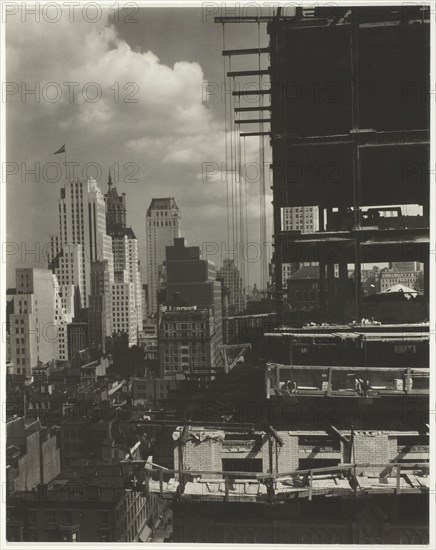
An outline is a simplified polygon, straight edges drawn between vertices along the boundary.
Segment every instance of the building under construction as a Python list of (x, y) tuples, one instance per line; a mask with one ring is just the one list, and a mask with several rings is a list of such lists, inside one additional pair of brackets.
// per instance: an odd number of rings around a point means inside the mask
[[(271, 140), (273, 160), (274, 255), (276, 296), (279, 310), (283, 308), (282, 283), (282, 262), (317, 262), (319, 266), (321, 310), (329, 320), (361, 320), (364, 313), (361, 286), (361, 270), (364, 263), (417, 261), (424, 264), (425, 295), (428, 299), (429, 221), (429, 99), (428, 89), (429, 67), (429, 8), (410, 9), (398, 7), (316, 9), (307, 19), (299, 9), (292, 20), (278, 16), (270, 22)], [(282, 208), (313, 205), (319, 206), (319, 232), (305, 235), (282, 230)], [(350, 263), (354, 269), (354, 288), (350, 290), (347, 267)]]
[[(231, 415), (219, 422), (173, 420), (174, 467), (167, 469), (151, 462), (124, 461), (122, 467), (128, 487), (173, 500), (173, 540), (177, 542), (397, 544), (428, 544), (429, 524), (429, 349), (428, 299), (429, 293), (429, 72), (430, 46), (429, 7), (336, 7), (307, 9), (297, 8), (291, 16), (278, 8), (274, 16), (217, 17), (215, 22), (225, 25), (235, 23), (267, 24), (269, 45), (222, 51), (226, 60), (240, 55), (253, 60), (253, 70), (229, 70), (227, 78), (259, 77), (258, 91), (233, 91), (230, 97), (240, 100), (231, 106), (234, 125), (253, 124), (258, 130), (238, 133), (241, 138), (269, 138), (272, 150), (274, 237), (274, 264), (277, 323), (252, 344), (250, 353), (265, 370), (263, 403), (254, 403), (270, 412), (253, 423), (235, 424)], [(373, 298), (387, 315), (381, 322), (370, 313), (377, 310), (363, 298), (361, 274), (365, 264), (420, 262), (424, 267), (424, 293), (419, 304), (403, 293)], [(283, 263), (316, 264), (319, 269), (319, 310), (297, 321), (281, 287)], [(319, 230), (310, 234), (282, 229), (284, 208), (318, 206)], [(244, 96), (258, 94), (258, 105), (244, 102)], [(269, 66), (265, 70), (260, 57), (269, 55)], [(262, 227), (265, 205), (259, 205)], [(259, 154), (260, 165), (264, 160), (263, 145)]]

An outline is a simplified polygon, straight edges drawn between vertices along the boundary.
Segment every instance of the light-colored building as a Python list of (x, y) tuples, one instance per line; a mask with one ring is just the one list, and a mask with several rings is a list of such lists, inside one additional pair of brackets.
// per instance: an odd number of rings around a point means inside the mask
[(138, 344), (143, 350), (145, 360), (157, 360), (158, 358), (157, 330), (157, 326), (155, 322), (150, 322), (145, 324), (141, 330), (138, 335)]
[[(81, 245), (80, 249), (81, 261), (74, 269), (79, 269), (79, 280), (69, 281), (69, 283), (80, 287), (80, 298), (82, 307), (88, 307), (91, 284), (91, 262), (107, 260), (110, 276), (113, 280), (113, 264), (112, 239), (106, 232), (106, 209), (104, 197), (94, 178), (87, 179), (78, 179), (66, 182), (65, 187), (61, 188), (61, 195), (59, 201), (59, 240), (57, 245), (63, 251), (73, 245)], [(64, 284), (61, 277), (60, 284)]]
[(422, 275), (422, 271), (405, 271), (387, 270), (383, 270), (380, 275), (380, 291), (383, 292), (392, 287), (399, 284), (412, 289), (417, 290), (421, 290), (423, 282)]
[(394, 271), (399, 271), (403, 272), (408, 271), (421, 271), (423, 268), (423, 264), (419, 262), (409, 261), (405, 261), (403, 262), (394, 262), (390, 263), (390, 268)]
[(221, 280), (226, 288), (229, 290), (229, 314), (234, 315), (243, 311), (245, 307), (246, 299), (240, 272), (235, 263), (234, 259), (225, 258), (222, 266), (217, 273), (217, 279)]
[(50, 270), (37, 268), (16, 268), (16, 295), (14, 295), (14, 312), (10, 317), (10, 339), (11, 359), (14, 365), (14, 374), (23, 374), (27, 376), (31, 376), (33, 368), (37, 366), (38, 362), (47, 362), (57, 357), (58, 349), (58, 340), (56, 322), (56, 300), (55, 296), (57, 284), (56, 278)]
[(129, 346), (137, 345), (138, 341), (138, 325), (135, 308), (135, 300), (134, 285), (131, 283), (113, 283), (112, 288), (112, 296), (111, 300), (112, 310), (112, 329), (113, 333), (126, 333), (128, 336), (128, 342)]
[(124, 192), (120, 198), (109, 174), (108, 191), (105, 196), (106, 206), (106, 220), (108, 233), (112, 239), (114, 266), (114, 282), (112, 286), (112, 306), (113, 318), (112, 322), (113, 328), (116, 332), (122, 331), (122, 326), (127, 331), (129, 339), (129, 345), (137, 345), (138, 333), (142, 328), (142, 281), (139, 258), (138, 242), (132, 228), (126, 226), (126, 198)]
[(159, 268), (165, 260), (166, 246), (173, 245), (174, 239), (181, 236), (181, 218), (179, 209), (173, 198), (153, 198), (147, 211), (146, 216), (146, 237), (147, 259), (148, 306), (148, 312), (149, 316), (155, 316), (158, 310), (157, 303), (157, 295), (159, 287)]
[(54, 282), (55, 316), (55, 321), (57, 337), (56, 340), (56, 351), (55, 358), (61, 360), (69, 360), (68, 334), (68, 325), (73, 321), (75, 309), (74, 304), (74, 285), (66, 285), (60, 286), (55, 275), (54, 277)]
[[(286, 207), (282, 208), (282, 231), (293, 231), (297, 230), (303, 233), (312, 233), (318, 231), (319, 227), (319, 219), (318, 214), (319, 208), (316, 206), (306, 206), (302, 207)], [(315, 265), (310, 263), (299, 264), (283, 263), (282, 266), (282, 282), (283, 288), (286, 288), (287, 281), (299, 267), (309, 265)]]
[(143, 329), (145, 327), (147, 323), (148, 301), (148, 285), (146, 284), (142, 284), (141, 294), (142, 298), (142, 325)]
[(168, 306), (160, 306), (159, 314), (158, 339), (160, 374), (162, 378), (178, 378), (182, 379), (187, 375), (194, 375), (196, 379), (211, 380), (216, 372), (223, 369), (223, 361), (220, 350), (222, 343), (222, 330), (216, 326), (212, 308), (197, 308), (197, 306), (178, 307)]
[(317, 231), (319, 227), (318, 210), (317, 206), (297, 206), (293, 207), (284, 207), (282, 210), (282, 225), (283, 231), (299, 230), (304, 233), (311, 233)]
[(48, 483), (61, 473), (60, 451), (56, 434), (53, 428), (42, 427), (39, 419), (33, 419), (22, 417), (14, 417), (7, 422), (6, 429), (7, 462), (6, 473), (7, 478), (6, 489), (11, 494), (16, 491), (35, 490), (39, 485)]

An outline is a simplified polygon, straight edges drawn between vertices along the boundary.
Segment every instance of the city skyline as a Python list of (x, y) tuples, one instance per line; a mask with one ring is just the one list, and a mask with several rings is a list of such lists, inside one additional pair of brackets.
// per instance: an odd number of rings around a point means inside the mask
[[(97, 23), (91, 24), (79, 17), (72, 23), (63, 20), (54, 26), (41, 20), (37, 25), (30, 16), (23, 23), (20, 18), (9, 17), (7, 24), (8, 49), (6, 59), (7, 82), (20, 82), (20, 93), (8, 95), (8, 143), (7, 158), (11, 173), (6, 177), (7, 217), (7, 239), (13, 251), (18, 244), (20, 253), (8, 255), (7, 271), (8, 287), (14, 278), (13, 268), (29, 266), (44, 267), (29, 252), (23, 265), (21, 251), (44, 246), (57, 223), (54, 211), (58, 189), (64, 184), (63, 155), (52, 155), (65, 142), (68, 163), (78, 162), (79, 166), (70, 168), (76, 177), (81, 177), (83, 168), (89, 163), (89, 177), (95, 177), (100, 188), (104, 188), (109, 167), (119, 192), (135, 196), (130, 205), (130, 224), (136, 229), (144, 281), (146, 277), (146, 254), (144, 213), (152, 198), (162, 196), (161, 187), (165, 187), (165, 196), (174, 196), (186, 219), (197, 222), (185, 224), (185, 237), (193, 244), (217, 243), (219, 251), (209, 258), (221, 265), (227, 247), (226, 222), (226, 187), (222, 170), (225, 163), (225, 138), (224, 103), (221, 96), (223, 76), (221, 56), (216, 54), (222, 44), (222, 30), (200, 8), (169, 13), (158, 9), (139, 10), (137, 23), (115, 22), (112, 12), (104, 10)], [(258, 215), (259, 187), (254, 175), (250, 183), (249, 232), (252, 241), (259, 243)], [(235, 47), (256, 34), (250, 25), (241, 32), (228, 31), (228, 39)], [(95, 102), (84, 100), (83, 87), (97, 81), (102, 89), (101, 98)], [(10, 214), (27, 202), (33, 204), (39, 215), (18, 220)], [(247, 162), (257, 163), (258, 148), (257, 140), (246, 140)], [(43, 91), (44, 83), (59, 83), (62, 92), (59, 101), (51, 101), (53, 88)], [(30, 45), (36, 38), (45, 53), (43, 58), (32, 55)], [(163, 24), (171, 26), (174, 39), (169, 43), (159, 30)], [(204, 184), (204, 163), (212, 164), (215, 173)], [(69, 100), (70, 87), (65, 82), (80, 82), (74, 89), (77, 99), (74, 103)], [(250, 264), (252, 282), (259, 281), (257, 261)], [(30, 92), (35, 82), (40, 83), (39, 104)], [(84, 93), (92, 99), (96, 90), (90, 85)], [(261, 28), (261, 39), (266, 41), (265, 30)], [(51, 138), (41, 141), (41, 132)], [(36, 168), (37, 176), (29, 173)]]
[(431, 5), (310, 5), (232, 7), (208, 3), (189, 9), (90, 4), (50, 4), (8, 4), (5, 10), (7, 78), (2, 90), (8, 143), (3, 189), (7, 197), (7, 231), (3, 245), (5, 316), (3, 335), (4, 407), (2, 469), (5, 511), (2, 540), (8, 542), (236, 543), (277, 545), (405, 545), (424, 548), (434, 541), (434, 417), (431, 413), (434, 278), (432, 274), (431, 131), (430, 61), (434, 56)]

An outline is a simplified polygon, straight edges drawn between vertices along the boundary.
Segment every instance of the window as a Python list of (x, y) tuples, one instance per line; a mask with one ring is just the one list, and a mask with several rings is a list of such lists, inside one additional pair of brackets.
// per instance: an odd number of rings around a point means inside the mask
[(222, 459), (222, 467), (223, 471), (230, 472), (262, 472), (262, 459)]

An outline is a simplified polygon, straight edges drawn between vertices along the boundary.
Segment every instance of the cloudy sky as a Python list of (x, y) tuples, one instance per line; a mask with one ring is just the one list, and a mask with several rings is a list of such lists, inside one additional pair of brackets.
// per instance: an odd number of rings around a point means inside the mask
[[(62, 13), (58, 22), (49, 22), (55, 15), (41, 16), (39, 22), (28, 16), (26, 22), (20, 13), (8, 17), (6, 28), (6, 80), (11, 83), (6, 101), (7, 117), (7, 159), (9, 170), (17, 172), (7, 177), (7, 241), (19, 244), (17, 250), (34, 249), (37, 242), (41, 248), (58, 229), (57, 200), (63, 182), (49, 162), (63, 163), (63, 155), (52, 156), (55, 151), (66, 142), (68, 160), (79, 163), (73, 175), (80, 176), (86, 163), (97, 163), (103, 173), (97, 180), (105, 193), (108, 168), (117, 165), (119, 169), (118, 191), (127, 193), (128, 221), (139, 239), (143, 270), (145, 274), (145, 212), (153, 196), (174, 196), (182, 212), (182, 228), (190, 245), (201, 245), (207, 242), (226, 243), (226, 188), (220, 173), (203, 183), (204, 162), (222, 166), (225, 161), (225, 112), (221, 94), (216, 91), (205, 100), (205, 83), (209, 83), (209, 90), (218, 90), (223, 84), (222, 28), (198, 9), (143, 8), (129, 18), (123, 12), (115, 22), (112, 12), (102, 13), (97, 21), (91, 22), (96, 16), (90, 11), (87, 18), (76, 11), (70, 23), (68, 13)], [(258, 47), (258, 25), (226, 25), (226, 48)], [(259, 242), (259, 184), (252, 175), (249, 182), (249, 240)], [(7, 268), (9, 287), (14, 285), (14, 267), (38, 264), (31, 255), (11, 255)], [(258, 162), (258, 138), (246, 138), (246, 149), (248, 162)], [(240, 57), (233, 62), (232, 69), (257, 68), (257, 58)], [(252, 264), (250, 273), (251, 283), (259, 280), (258, 265)], [(24, 91), (35, 89), (35, 82), (41, 89), (39, 100)], [(260, 29), (261, 47), (268, 44), (263, 24)], [(97, 87), (88, 83), (96, 83), (103, 93), (95, 102)], [(220, 266), (222, 253), (210, 258)], [(88, 176), (98, 176), (96, 169), (89, 166)], [(39, 165), (39, 179), (29, 172)], [(268, 218), (267, 236), (271, 239), (271, 222)], [(266, 207), (271, 210), (269, 194)]]

